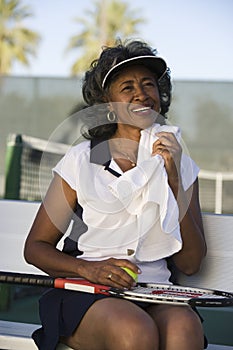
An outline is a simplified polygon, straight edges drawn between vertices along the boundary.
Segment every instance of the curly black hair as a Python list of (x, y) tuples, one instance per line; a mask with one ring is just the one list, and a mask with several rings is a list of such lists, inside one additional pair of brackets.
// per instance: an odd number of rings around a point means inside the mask
[[(106, 116), (108, 111), (105, 97), (108, 91), (108, 85), (103, 90), (102, 85), (104, 77), (112, 66), (125, 60), (134, 57), (148, 55), (157, 55), (157, 50), (152, 48), (145, 42), (137, 40), (122, 42), (119, 39), (114, 47), (104, 47), (100, 57), (92, 62), (89, 70), (85, 73), (82, 90), (84, 100), (88, 106), (96, 106), (94, 116), (91, 112), (86, 114), (89, 120), (89, 126), (84, 135), (87, 138), (100, 138), (107, 139), (113, 135), (117, 128), (117, 123), (108, 123)], [(171, 86), (170, 71), (169, 68), (158, 81), (158, 86), (160, 97), (160, 103), (161, 109), (160, 113), (163, 117), (160, 123), (165, 123), (164, 118), (166, 118), (166, 113), (168, 112), (171, 101)]]

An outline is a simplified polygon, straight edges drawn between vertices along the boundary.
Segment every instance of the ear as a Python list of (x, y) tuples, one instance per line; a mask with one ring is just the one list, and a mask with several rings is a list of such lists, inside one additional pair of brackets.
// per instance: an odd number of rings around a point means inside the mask
[(113, 105), (111, 101), (108, 101), (108, 106), (107, 107), (110, 112), (114, 111)]
[(108, 98), (105, 94), (104, 96), (103, 94), (102, 99), (104, 103), (108, 103)]

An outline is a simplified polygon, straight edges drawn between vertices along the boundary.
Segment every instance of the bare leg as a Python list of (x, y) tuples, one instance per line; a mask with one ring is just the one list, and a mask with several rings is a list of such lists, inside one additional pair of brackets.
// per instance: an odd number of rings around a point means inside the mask
[(153, 305), (148, 308), (148, 312), (154, 320), (159, 330), (160, 338), (160, 350), (188, 350), (203, 350), (204, 346), (204, 337), (201, 322), (198, 316), (190, 307), (182, 306), (158, 305)]
[(86, 313), (79, 326), (71, 337), (61, 339), (61, 341), (76, 350), (159, 350), (159, 336), (157, 327), (151, 317), (143, 310), (137, 306), (125, 300), (111, 298), (107, 298), (95, 302)]

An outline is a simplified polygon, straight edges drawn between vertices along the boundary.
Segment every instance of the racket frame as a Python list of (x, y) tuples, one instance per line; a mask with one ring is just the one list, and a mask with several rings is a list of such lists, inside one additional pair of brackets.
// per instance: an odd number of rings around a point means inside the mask
[[(28, 274), (9, 272), (0, 272), (0, 283), (8, 283), (39, 286), (64, 289), (95, 294), (100, 294), (112, 296), (140, 302), (155, 303), (160, 303), (174, 305), (188, 305), (202, 307), (214, 307), (233, 306), (233, 293), (224, 291), (193, 287), (168, 284), (142, 283), (138, 283), (137, 286), (129, 290), (119, 289), (104, 285), (96, 284), (80, 278), (55, 278), (44, 275)], [(173, 295), (169, 295), (169, 291), (173, 292)], [(184, 295), (185, 293), (189, 293), (189, 297)], [(195, 294), (202, 294), (199, 296), (195, 297)], [(146, 294), (145, 291), (146, 287), (148, 289)], [(176, 291), (178, 295), (174, 295)], [(191, 298), (190, 295), (194, 294)], [(159, 290), (159, 293), (155, 293)]]

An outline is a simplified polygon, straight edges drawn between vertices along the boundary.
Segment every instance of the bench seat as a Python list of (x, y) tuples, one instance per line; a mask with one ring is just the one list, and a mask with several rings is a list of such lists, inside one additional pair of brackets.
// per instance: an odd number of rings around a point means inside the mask
[[(33, 331), (40, 327), (38, 324), (33, 324), (14, 322), (4, 321), (0, 321), (0, 349), (9, 350), (39, 350), (31, 337)], [(72, 350), (71, 348), (63, 344), (59, 344), (57, 347), (57, 350)]]

